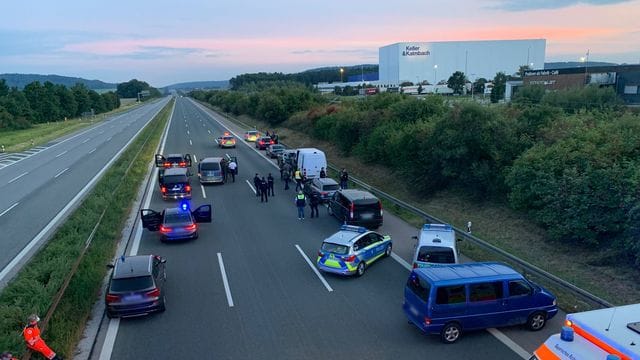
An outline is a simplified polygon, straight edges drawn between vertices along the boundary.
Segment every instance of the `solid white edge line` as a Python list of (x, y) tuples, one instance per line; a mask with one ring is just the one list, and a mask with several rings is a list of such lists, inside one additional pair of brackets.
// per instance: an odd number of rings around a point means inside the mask
[(206, 200), (206, 192), (204, 187), (202, 184), (200, 185), (202, 190), (204, 200), (205, 198)]
[(55, 158), (59, 157), (67, 153), (69, 151), (67, 150), (64, 151), (55, 156)]
[(20, 175), (19, 175), (8, 181), (8, 184), (10, 184), (15, 181), (24, 176), (29, 173), (27, 172), (25, 172)]
[(67, 171), (70, 168), (66, 168), (64, 169), (54, 176), (54, 178), (57, 178), (58, 177)]
[(221, 253), (219, 252), (218, 251), (217, 255), (222, 278), (229, 307), (234, 307), (234, 305), (229, 285), (224, 265)]
[(0, 217), (4, 215), (19, 204), (19, 202), (17, 202), (15, 203), (1, 213), (0, 212)]
[(257, 191), (249, 181), (250, 180), (245, 180), (248, 185), (254, 193), (255, 196), (257, 193)]
[(410, 271), (412, 270), (412, 269), (411, 265), (394, 252), (392, 252), (391, 255), (391, 257), (395, 260), (402, 266), (406, 269)]
[[(115, 344), (119, 327), (120, 318), (109, 319), (109, 325), (102, 348), (100, 353), (99, 360), (110, 360)], [(130, 249), (129, 256), (133, 256), (137, 255), (139, 249), (142, 233), (142, 227), (140, 223), (138, 223), (133, 243)], [(149, 184), (149, 188), (148, 195), (144, 202), (144, 208), (148, 208), (152, 197), (152, 189), (155, 185), (157, 178), (157, 173), (158, 169), (154, 167), (152, 179)], [(163, 152), (169, 128), (170, 128), (171, 122), (175, 108), (175, 102), (170, 118), (166, 127), (164, 136), (159, 153)]]
[(325, 279), (307, 256), (298, 244), (295, 244), (295, 246), (304, 259), (320, 280), (329, 292), (333, 292), (333, 290), (326, 280)]
[(524, 359), (529, 359), (532, 355), (524, 349), (507, 336), (502, 332), (497, 329), (492, 328), (485, 329), (501, 342), (508, 347), (518, 355)]
[(162, 107), (158, 110), (140, 130), (123, 146), (119, 152), (115, 154), (111, 160), (82, 188), (74, 198), (70, 200), (46, 226), (15, 256), (11, 262), (0, 271), (0, 283), (4, 283), (5, 278), (41, 240), (60, 220), (62, 217), (66, 216), (67, 212), (76, 205), (76, 204), (84, 195), (88, 191), (89, 191), (108, 169), (119, 157), (125, 150), (142, 131), (155, 115), (161, 111)]

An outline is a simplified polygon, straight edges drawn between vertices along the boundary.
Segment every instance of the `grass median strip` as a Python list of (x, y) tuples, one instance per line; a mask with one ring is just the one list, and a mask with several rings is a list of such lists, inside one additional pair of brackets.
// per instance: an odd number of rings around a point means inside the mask
[(105, 265), (112, 259), (124, 225), (140, 186), (144, 180), (150, 159), (152, 159), (171, 111), (172, 101), (160, 112), (105, 174), (85, 200), (59, 229), (52, 238), (4, 290), (0, 295), (0, 351), (9, 350), (21, 355), (26, 349), (20, 333), (29, 313), (45, 314), (49, 308), (53, 298), (60, 288), (82, 250), (88, 237), (105, 207), (109, 208), (96, 232), (92, 243), (54, 313), (43, 337), (54, 350), (69, 358), (82, 334), (84, 324), (99, 293), (101, 284), (107, 270)]

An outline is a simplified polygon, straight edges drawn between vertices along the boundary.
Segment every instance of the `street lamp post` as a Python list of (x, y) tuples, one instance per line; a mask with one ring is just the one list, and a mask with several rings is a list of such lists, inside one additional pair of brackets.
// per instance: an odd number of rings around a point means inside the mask
[(435, 85), (437, 85), (437, 70), (438, 66), (436, 63), (434, 66), (434, 88), (435, 90)]
[(340, 78), (342, 84), (343, 81), (343, 77), (344, 69), (342, 68), (340, 68)]

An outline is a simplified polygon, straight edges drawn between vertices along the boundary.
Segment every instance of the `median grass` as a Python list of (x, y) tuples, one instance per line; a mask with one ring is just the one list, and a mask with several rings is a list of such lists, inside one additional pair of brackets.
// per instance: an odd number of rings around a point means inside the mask
[(87, 252), (45, 330), (43, 337), (50, 347), (66, 358), (70, 358), (82, 334), (86, 321), (99, 294), (101, 285), (107, 271), (106, 264), (112, 260), (125, 223), (159, 142), (173, 105), (171, 101), (138, 136), (106, 173), (82, 203), (56, 232), (50, 240), (30, 261), (0, 295), (0, 351), (10, 350), (19, 355), (27, 351), (20, 334), (28, 315), (36, 312), (43, 319), (53, 300), (82, 250), (88, 237), (106, 206), (108, 209)]
[[(522, 214), (511, 209), (506, 203), (483, 202), (454, 191), (435, 192), (428, 197), (418, 197), (411, 187), (411, 180), (397, 176), (382, 164), (365, 164), (357, 157), (343, 156), (335, 145), (312, 138), (307, 134), (284, 127), (275, 127), (244, 115), (236, 117), (225, 114), (226, 118), (243, 126), (247, 124), (262, 129), (276, 130), (281, 141), (292, 147), (318, 147), (324, 151), (330, 163), (340, 168), (346, 168), (351, 175), (459, 228), (465, 229), (467, 222), (471, 220), (474, 235), (504, 250), (610, 302), (618, 305), (640, 302), (640, 270), (626, 262), (616, 260), (614, 253), (586, 249), (548, 240), (545, 230), (533, 223)], [(539, 279), (533, 279), (552, 290), (559, 298), (559, 302), (566, 311), (580, 311), (592, 308), (594, 304), (587, 304), (573, 295)], [(475, 260), (507, 261), (474, 245), (464, 242), (461, 250), (465, 255)], [(400, 217), (417, 228), (421, 226), (424, 220), (405, 210), (385, 202), (385, 209)], [(220, 109), (213, 109), (223, 114)]]
[(88, 126), (102, 121), (107, 117), (130, 109), (133, 105), (123, 106), (110, 112), (96, 115), (93, 119), (87, 119), (79, 118), (62, 121), (37, 124), (28, 129), (5, 131), (0, 131), (0, 146), (4, 145), (6, 152), (20, 152), (36, 146), (42, 145)]

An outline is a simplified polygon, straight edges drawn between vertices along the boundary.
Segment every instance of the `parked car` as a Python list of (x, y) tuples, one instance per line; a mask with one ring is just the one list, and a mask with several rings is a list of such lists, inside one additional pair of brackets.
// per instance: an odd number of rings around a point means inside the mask
[(164, 200), (171, 199), (191, 199), (191, 187), (189, 178), (188, 169), (184, 168), (169, 168), (159, 173), (159, 184), (161, 193)]
[(235, 148), (236, 146), (236, 138), (231, 135), (227, 133), (224, 133), (226, 134), (222, 136), (217, 138), (216, 141), (219, 148)]
[(139, 255), (137, 256), (123, 256), (113, 265), (108, 266), (113, 269), (105, 296), (106, 311), (108, 318), (145, 315), (154, 312), (165, 312), (165, 302), (164, 285), (166, 278), (165, 259), (159, 256), (149, 255)]
[(214, 183), (223, 183), (224, 179), (222, 171), (222, 162), (223, 158), (219, 157), (208, 157), (200, 160), (198, 164), (198, 177), (201, 184)]
[(260, 137), (255, 143), (255, 147), (259, 149), (260, 150), (264, 150), (270, 145), (274, 144), (274, 141), (269, 137)]
[(419, 237), (414, 235), (413, 239), (416, 240), (416, 246), (413, 258), (413, 268), (426, 267), (436, 264), (453, 264), (458, 263), (459, 252), (457, 248), (457, 241), (455, 237), (455, 232), (450, 224), (424, 224), (420, 232)]
[(507, 265), (495, 263), (471, 263), (448, 265), (435, 265), (431, 267), (414, 269), (409, 277), (404, 290), (403, 310), (409, 321), (422, 331), (429, 334), (439, 334), (443, 343), (452, 343), (458, 340), (463, 331), (521, 324), (525, 324), (531, 330), (536, 331), (542, 329), (548, 320), (557, 315), (558, 309), (555, 296), (544, 288), (528, 280), (522, 275)]
[(379, 199), (367, 191), (354, 189), (342, 189), (336, 191), (330, 199), (328, 205), (328, 212), (335, 217), (342, 223), (352, 225), (365, 226), (371, 228), (377, 228), (381, 226), (383, 222), (383, 211), (382, 204)]
[(328, 202), (335, 192), (340, 188), (338, 183), (334, 179), (330, 178), (321, 178), (317, 177), (309, 181), (304, 184), (304, 192), (307, 196), (311, 196), (313, 194), (317, 194), (321, 202)]
[(271, 158), (277, 158), (279, 154), (283, 152), (285, 149), (284, 145), (276, 144), (272, 144), (267, 147), (266, 151), (266, 155), (270, 157)]
[(339, 231), (323, 241), (322, 245), (318, 253), (317, 264), (318, 268), (323, 271), (343, 275), (353, 275), (362, 276), (367, 268), (375, 261), (383, 256), (390, 257), (392, 250), (392, 241), (389, 235), (384, 236), (374, 231), (370, 231), (363, 227), (352, 226), (348, 225), (342, 225)]
[(193, 239), (197, 239), (199, 235), (198, 232), (198, 223), (211, 223), (211, 205), (203, 205), (192, 211), (190, 210), (187, 202), (183, 202), (180, 206), (173, 208), (167, 208), (160, 212), (149, 209), (144, 209), (140, 210), (143, 228), (153, 232), (159, 232), (161, 241), (167, 241)]
[(256, 140), (261, 137), (261, 133), (259, 131), (255, 130), (249, 130), (245, 132), (244, 137), (245, 141), (252, 142), (258, 141)]

